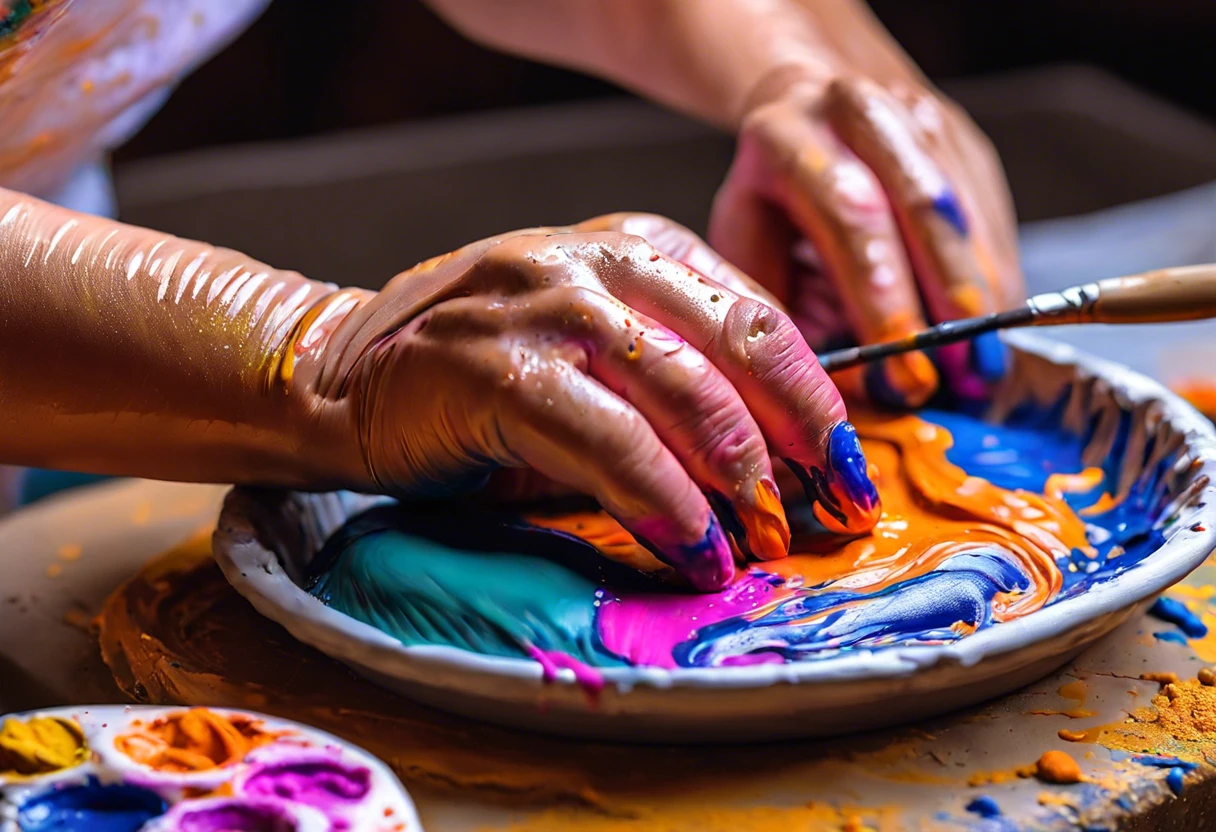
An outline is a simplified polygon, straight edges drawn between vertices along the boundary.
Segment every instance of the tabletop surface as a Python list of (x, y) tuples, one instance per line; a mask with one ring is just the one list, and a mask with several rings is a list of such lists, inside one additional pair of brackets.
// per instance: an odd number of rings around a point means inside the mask
[[(582, 755), (598, 751), (544, 741), (569, 758), (571, 794), (551, 793), (529, 808), (503, 801), (498, 789), (475, 786), (441, 789), (407, 781), (428, 829), (878, 829), (1197, 829), (1201, 818), (1215, 819), (1216, 772), (1206, 760), (1216, 760), (1216, 691), (1195, 678), (1216, 658), (1216, 639), (1189, 639), (1173, 624), (1147, 616), (1127, 624), (1064, 669), (1018, 693), (965, 712), (902, 729), (784, 748), (656, 752), (679, 785), (661, 783), (664, 773), (656, 770), (654, 787), (638, 788), (636, 776), (622, 792)], [(0, 556), (6, 581), (0, 611), (0, 709), (7, 711), (51, 705), (126, 701), (99, 658), (88, 624), (106, 596), (147, 560), (191, 537), (205, 558), (207, 529), (215, 516), (223, 489), (121, 480), (53, 498), (0, 522)], [(1216, 565), (1208, 564), (1169, 594), (1216, 626)], [(1054, 785), (1028, 774), (1045, 751), (1065, 751), (1080, 767), (1083, 783)], [(601, 797), (593, 801), (574, 800), (583, 774)], [(757, 762), (773, 754), (786, 759), (779, 772)], [(702, 780), (697, 771), (699, 755), (715, 755)], [(738, 761), (738, 770), (724, 784), (721, 772)], [(480, 729), (471, 727), (460, 734), (473, 743)], [(488, 755), (501, 766), (510, 759)]]

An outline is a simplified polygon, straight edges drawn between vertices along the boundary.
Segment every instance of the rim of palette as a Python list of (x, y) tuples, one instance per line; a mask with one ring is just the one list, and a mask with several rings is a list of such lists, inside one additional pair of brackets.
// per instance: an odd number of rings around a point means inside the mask
[[(793, 663), (704, 668), (606, 667), (594, 669), (622, 694), (639, 685), (658, 687), (760, 688), (780, 683), (806, 684), (903, 677), (945, 662), (970, 667), (985, 659), (1019, 650), (1158, 595), (1193, 571), (1216, 549), (1216, 429), (1203, 415), (1162, 385), (1117, 363), (1090, 356), (1069, 345), (1027, 332), (1003, 333), (1004, 338), (1012, 347), (1062, 365), (1076, 366), (1108, 381), (1127, 406), (1155, 399), (1164, 405), (1164, 416), (1186, 435), (1188, 454), (1199, 463), (1194, 477), (1208, 476), (1208, 483), (1193, 501), (1206, 504), (1196, 508), (1192, 522), (1173, 531), (1165, 543), (1133, 568), (1080, 594), (946, 645), (894, 646)], [(228, 580), (261, 614), (285, 627), (297, 638), (341, 661), (354, 662), (391, 678), (401, 678), (401, 660), (433, 668), (535, 681), (536, 685), (577, 685), (574, 670), (560, 669), (549, 680), (535, 660), (482, 655), (456, 647), (433, 645), (407, 646), (386, 633), (331, 608), (303, 590), (286, 573), (278, 557), (257, 539), (255, 520), (243, 509), (251, 503), (227, 501), (215, 538), (215, 557)]]

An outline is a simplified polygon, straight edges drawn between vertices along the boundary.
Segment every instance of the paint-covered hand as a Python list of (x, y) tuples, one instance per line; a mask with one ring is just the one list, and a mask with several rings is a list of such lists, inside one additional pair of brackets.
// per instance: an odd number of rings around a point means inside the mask
[(770, 463), (770, 447), (799, 473), (826, 532), (862, 534), (876, 522), (878, 498), (840, 396), (791, 320), (767, 301), (763, 292), (686, 230), (654, 216), (611, 216), (570, 228), (525, 230), (484, 240), (406, 271), (341, 321), (307, 373), (322, 400), (345, 401), (369, 484), (393, 494), (439, 494), (478, 484), (495, 468), (529, 468), (562, 485), (593, 495), (603, 507), (698, 590), (716, 590), (733, 579), (736, 569), (731, 536), (742, 552), (770, 560), (787, 554), (789, 531)]
[[(818, 350), (851, 342), (871, 343), (898, 338), (934, 322), (994, 312), (1014, 305), (1025, 297), (1017, 256), (1013, 209), (1001, 166), (989, 141), (958, 106), (946, 100), (891, 55), (873, 54), (898, 50), (887, 38), (872, 41), (850, 29), (854, 55), (868, 56), (865, 68), (827, 49), (817, 53), (817, 65), (773, 72), (756, 87), (739, 122), (740, 137), (736, 159), (714, 205), (709, 240), (717, 249), (783, 300), (810, 343)], [(846, 394), (865, 392), (886, 405), (917, 406), (937, 388), (939, 368), (955, 393), (970, 397), (984, 394), (985, 384), (1003, 373), (1004, 349), (994, 334), (940, 351), (935, 365), (922, 353), (910, 353), (836, 378)]]

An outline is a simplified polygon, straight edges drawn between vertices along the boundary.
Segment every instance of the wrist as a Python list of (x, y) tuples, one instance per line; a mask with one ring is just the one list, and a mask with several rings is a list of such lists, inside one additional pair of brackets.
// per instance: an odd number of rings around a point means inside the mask
[(373, 490), (376, 485), (367, 467), (358, 425), (358, 392), (340, 383), (327, 390), (323, 380), (351, 340), (351, 330), (357, 328), (358, 311), (377, 294), (360, 288), (331, 291), (308, 306), (272, 353), (267, 372), (268, 393), (275, 401), (276, 418), (284, 428), (291, 457), (285, 466), (291, 484), (302, 488), (330, 490), (336, 489)]

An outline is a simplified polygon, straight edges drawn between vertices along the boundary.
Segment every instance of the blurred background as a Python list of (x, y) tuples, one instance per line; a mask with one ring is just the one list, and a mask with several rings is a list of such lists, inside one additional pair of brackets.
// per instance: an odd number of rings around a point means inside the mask
[[(245, 249), (277, 265), (294, 267), (316, 277), (375, 286), (393, 271), (477, 237), (524, 224), (571, 221), (610, 209), (659, 210), (700, 229), (731, 154), (730, 138), (627, 99), (608, 84), (483, 50), (449, 29), (418, 1), (364, 0), (340, 6), (315, 0), (277, 0), (251, 30), (183, 84), (161, 113), (114, 158), (121, 213), (125, 219)], [(1186, 189), (1216, 179), (1216, 94), (1216, 4), (1209, 0), (1030, 0), (976, 3), (971, 0), (874, 0), (875, 12), (931, 77), (968, 108), (997, 144), (1007, 168), (1022, 221), (1081, 214)]]

